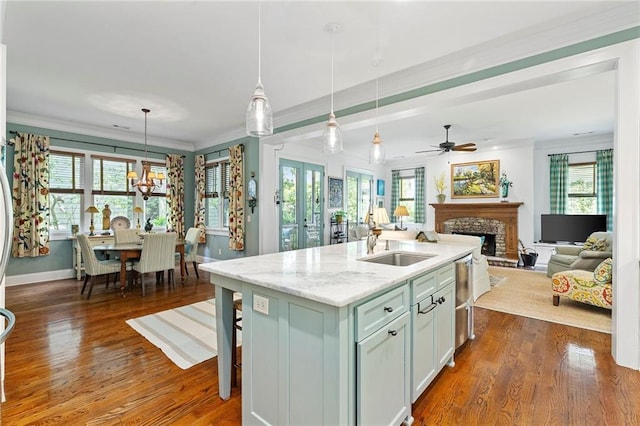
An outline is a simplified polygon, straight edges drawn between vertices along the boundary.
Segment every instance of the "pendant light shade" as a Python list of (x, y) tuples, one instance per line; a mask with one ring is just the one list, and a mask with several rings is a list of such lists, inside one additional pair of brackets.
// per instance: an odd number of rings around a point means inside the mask
[(325, 28), (326, 31), (332, 34), (331, 61), (331, 108), (329, 118), (324, 130), (323, 139), (323, 151), (326, 153), (338, 153), (343, 151), (343, 146), (342, 133), (334, 113), (333, 106), (334, 84), (333, 80), (334, 76), (334, 45), (333, 38), (335, 33), (339, 31), (340, 27), (339, 24), (333, 23), (329, 23)]
[(273, 135), (273, 116), (270, 104), (265, 94), (264, 88), (261, 79), (261, 11), (260, 2), (258, 2), (259, 9), (258, 12), (258, 81), (254, 92), (249, 103), (246, 114), (246, 133), (250, 136), (259, 137)]

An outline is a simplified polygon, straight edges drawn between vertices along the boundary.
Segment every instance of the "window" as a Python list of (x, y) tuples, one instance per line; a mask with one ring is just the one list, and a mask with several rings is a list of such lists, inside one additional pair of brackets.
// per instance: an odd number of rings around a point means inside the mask
[[(398, 205), (402, 205), (406, 207), (409, 213), (408, 217), (403, 218), (403, 223), (411, 223), (415, 222), (415, 197), (416, 181), (415, 176), (401, 176), (399, 182), (399, 200)], [(399, 218), (394, 218), (397, 219), (399, 222)], [(391, 211), (390, 214), (394, 214)]]
[[(162, 183), (151, 195), (148, 200), (144, 201), (144, 206), (143, 206), (145, 218), (151, 218), (151, 222), (156, 230), (163, 230), (167, 228), (168, 210), (166, 195), (166, 179), (164, 179)], [(155, 163), (149, 162), (151, 171), (157, 175), (161, 172), (166, 178), (167, 174), (166, 165), (162, 163)]]
[(346, 190), (345, 188), (347, 206), (346, 207), (347, 219), (352, 223), (363, 223), (364, 217), (369, 210), (372, 200), (373, 176), (370, 175), (347, 171), (346, 176)]
[(596, 162), (578, 163), (569, 165), (568, 178), (568, 195), (567, 214), (597, 214), (596, 174)]
[(50, 230), (53, 234), (59, 231), (65, 235), (70, 233), (71, 225), (75, 224), (80, 225), (83, 211), (83, 206), (85, 162), (83, 154), (68, 153), (64, 152), (51, 151), (49, 156), (50, 190), (49, 194), (51, 218), (50, 223)]
[(230, 165), (228, 159), (223, 161), (208, 163), (205, 167), (205, 213), (206, 227), (217, 229), (228, 228), (229, 199), (229, 192), (230, 182), (229, 169)]
[(100, 211), (107, 203), (111, 211), (111, 217), (120, 216), (132, 218), (135, 198), (135, 192), (129, 187), (129, 183), (126, 178), (128, 171), (133, 170), (135, 166), (135, 162), (131, 160), (92, 156), (93, 174), (93, 183), (92, 187), (93, 203)]

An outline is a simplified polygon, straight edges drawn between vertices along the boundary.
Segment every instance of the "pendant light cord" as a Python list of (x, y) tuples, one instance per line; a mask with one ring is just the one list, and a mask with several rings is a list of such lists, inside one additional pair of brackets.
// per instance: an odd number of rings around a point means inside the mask
[(331, 112), (333, 115), (334, 109), (334, 49), (335, 31), (334, 31), (331, 36)]
[(261, 2), (262, 1), (258, 0), (258, 52), (258, 81), (260, 85), (262, 84), (261, 79)]
[(376, 55), (375, 59), (376, 73), (376, 109), (375, 113), (376, 129), (376, 134), (378, 131), (378, 118), (379, 96), (379, 68), (381, 61), (380, 57), (379, 38), (379, 23), (380, 7), (378, 3), (377, 7), (376, 24)]

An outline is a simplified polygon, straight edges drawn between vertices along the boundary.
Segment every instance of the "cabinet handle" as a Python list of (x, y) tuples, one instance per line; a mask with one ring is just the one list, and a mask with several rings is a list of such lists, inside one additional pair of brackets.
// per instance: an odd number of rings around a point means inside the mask
[(389, 312), (389, 313), (393, 312), (393, 308), (391, 307), (384, 307), (384, 311)]
[(433, 310), (437, 305), (437, 304), (432, 302), (426, 309), (422, 310), (420, 310), (420, 304), (418, 304), (418, 314), (426, 314)]
[(396, 336), (397, 335), (397, 331), (395, 330), (390, 330), (389, 329), (388, 334), (392, 336)]

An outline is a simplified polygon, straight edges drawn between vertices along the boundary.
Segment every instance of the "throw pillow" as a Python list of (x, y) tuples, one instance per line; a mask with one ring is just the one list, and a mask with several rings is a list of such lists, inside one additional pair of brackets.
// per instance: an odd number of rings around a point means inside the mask
[(608, 283), (612, 281), (612, 258), (607, 258), (598, 265), (595, 269), (593, 273), (594, 279), (597, 283), (603, 284)]
[(595, 237), (589, 237), (582, 247), (583, 250), (598, 251), (605, 251), (607, 246), (607, 242), (606, 239), (598, 239)]

